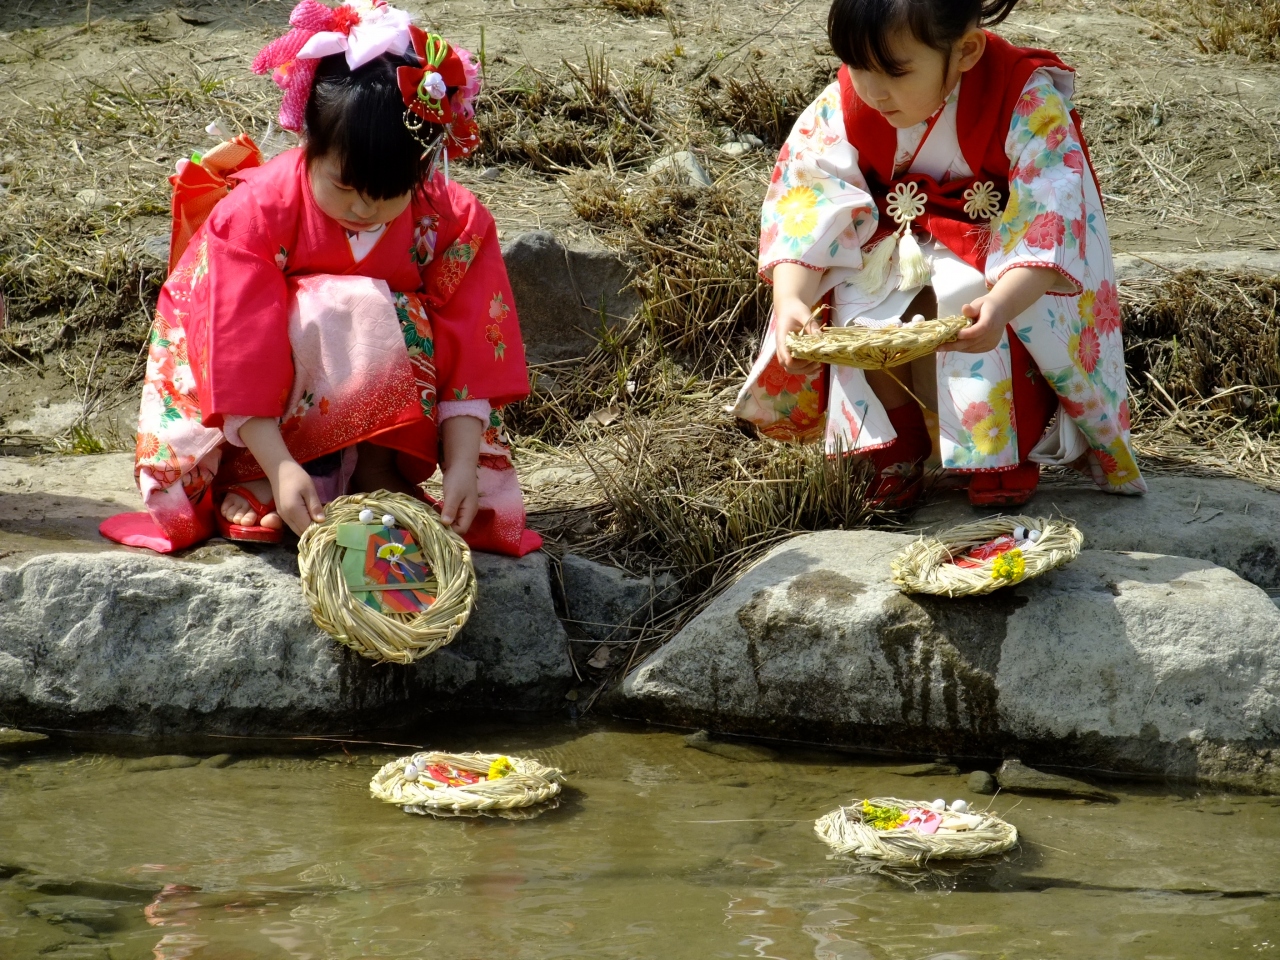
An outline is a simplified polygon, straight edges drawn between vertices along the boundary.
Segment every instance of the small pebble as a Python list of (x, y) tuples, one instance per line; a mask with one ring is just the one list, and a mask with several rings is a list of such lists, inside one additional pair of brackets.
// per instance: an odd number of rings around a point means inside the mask
[(971, 773), (967, 782), (968, 789), (973, 793), (983, 795), (993, 795), (996, 790), (996, 784), (992, 775), (988, 771), (976, 770)]
[(392, 515), (388, 513), (383, 515), (381, 519), (384, 526), (390, 527), (394, 526), (396, 522), (396, 518)]
[(360, 511), (359, 516), (359, 522), (366, 524), (371, 524), (374, 519), (374, 514), (371, 509), (365, 508)]

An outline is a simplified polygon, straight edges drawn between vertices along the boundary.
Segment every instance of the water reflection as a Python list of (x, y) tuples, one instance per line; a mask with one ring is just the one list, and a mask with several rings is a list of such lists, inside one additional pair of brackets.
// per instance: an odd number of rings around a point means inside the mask
[(961, 777), (908, 778), (832, 756), (783, 752), (776, 762), (746, 762), (685, 747), (674, 734), (560, 724), (517, 728), (460, 728), (431, 735), (433, 748), (527, 751), (567, 770), (572, 788), (559, 808), (527, 821), (413, 817), (367, 798), (367, 779), (391, 756), (383, 749), (337, 754), (240, 754), (224, 765), (137, 770), (109, 752), (54, 745), (0, 769), (0, 955), (115, 960), (226, 960), (267, 957), (355, 960), (374, 957), (667, 960), (755, 957), (782, 960), (954, 960), (962, 958), (1178, 958), (1270, 953), (1280, 938), (1280, 829), (1273, 800), (1131, 788), (1114, 807), (1047, 800), (1000, 801), (1026, 838), (1021, 850), (996, 862), (911, 876), (875, 874), (848, 860), (831, 859), (812, 833), (812, 820), (855, 795), (966, 796)]

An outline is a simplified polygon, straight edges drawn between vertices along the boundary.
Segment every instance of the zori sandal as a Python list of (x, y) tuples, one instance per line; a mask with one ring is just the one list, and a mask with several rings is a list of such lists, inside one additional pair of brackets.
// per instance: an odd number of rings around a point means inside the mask
[[(277, 544), (283, 542), (284, 530), (268, 528), (259, 524), (253, 525), (244, 525), (234, 523), (224, 516), (221, 509), (222, 504), (220, 500), (215, 508), (218, 528), (222, 537), (234, 541)], [(233, 493), (243, 498), (257, 514), (259, 520), (267, 514), (275, 511), (274, 498), (264, 505), (243, 485), (233, 485), (224, 490), (224, 495)]]

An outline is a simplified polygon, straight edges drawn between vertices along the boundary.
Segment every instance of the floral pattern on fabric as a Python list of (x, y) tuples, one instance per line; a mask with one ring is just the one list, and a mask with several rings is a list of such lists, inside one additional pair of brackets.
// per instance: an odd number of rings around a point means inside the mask
[(438, 236), (439, 215), (431, 214), (419, 218), (414, 230), (412, 248), (410, 256), (412, 261), (420, 267), (424, 267), (433, 259)]
[(434, 419), (436, 414), (437, 395), (434, 340), (431, 325), (424, 305), (420, 297), (397, 294), (395, 298), (396, 313), (401, 325), (423, 412), (427, 418)]
[(845, 140), (839, 86), (833, 83), (802, 114), (778, 158), (762, 209), (759, 270), (767, 279), (778, 262), (797, 261), (818, 269), (840, 266), (856, 268), (861, 265), (861, 246), (875, 231), (879, 216), (856, 161), (856, 150)]
[(501, 360), (504, 356), (506, 347), (501, 325), (510, 312), (510, 308), (504, 301), (502, 291), (495, 293), (490, 301), (488, 313), (491, 323), (486, 326), (486, 340), (493, 346), (495, 358)]
[(461, 284), (470, 265), (481, 248), (483, 237), (479, 235), (474, 235), (465, 241), (460, 238), (449, 247), (443, 256), (440, 270), (438, 275), (440, 287), (439, 295), (443, 300), (451, 297)]

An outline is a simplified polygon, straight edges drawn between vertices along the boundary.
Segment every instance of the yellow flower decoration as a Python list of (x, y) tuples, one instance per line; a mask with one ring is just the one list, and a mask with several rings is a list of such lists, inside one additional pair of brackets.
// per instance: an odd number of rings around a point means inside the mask
[(866, 824), (876, 830), (889, 830), (897, 828), (906, 822), (907, 816), (901, 809), (895, 806), (877, 806), (864, 799), (862, 806), (863, 819)]
[(992, 181), (975, 183), (973, 187), (964, 192), (963, 197), (966, 202), (963, 208), (965, 213), (972, 219), (980, 219), (989, 220), (997, 216), (1000, 212), (1000, 206), (1002, 197)]
[(1038, 137), (1044, 140), (1055, 128), (1066, 125), (1066, 116), (1059, 101), (1055, 100), (1050, 100), (1031, 114), (1028, 120), (1028, 128)]
[(502, 756), (494, 760), (490, 766), (487, 775), (487, 780), (494, 780), (504, 778), (515, 771), (514, 766), (509, 758)]
[(1011, 583), (1020, 580), (1025, 574), (1026, 566), (1024, 557), (1020, 549), (1015, 548), (997, 556), (993, 561), (991, 579), (1007, 581)]
[(776, 209), (783, 222), (783, 228), (786, 233), (795, 236), (806, 236), (812, 233), (818, 222), (816, 210), (819, 199), (818, 195), (813, 189), (803, 186), (797, 186), (787, 191), (777, 203)]
[(985, 456), (995, 455), (1005, 449), (1010, 440), (1010, 427), (1007, 415), (1002, 417), (996, 412), (979, 421), (973, 428), (972, 435), (974, 447)]
[(1008, 378), (998, 382), (994, 385), (988, 395), (987, 402), (994, 413), (1006, 419), (1011, 415), (1013, 400), (1012, 379)]

